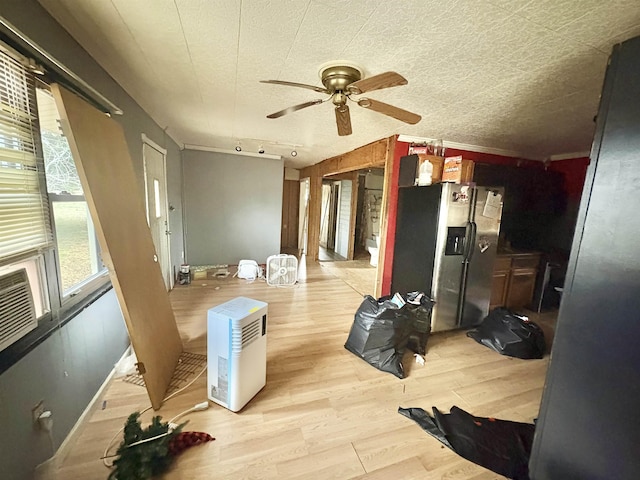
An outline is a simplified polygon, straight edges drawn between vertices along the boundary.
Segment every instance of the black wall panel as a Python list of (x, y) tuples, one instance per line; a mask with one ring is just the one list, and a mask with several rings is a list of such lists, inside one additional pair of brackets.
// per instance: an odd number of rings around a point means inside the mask
[(604, 85), (589, 168), (577, 224), (548, 375), (536, 431), (530, 466), (531, 478), (535, 480), (570, 479), (635, 480), (640, 478), (640, 204), (638, 197), (640, 178), (640, 36), (614, 48)]

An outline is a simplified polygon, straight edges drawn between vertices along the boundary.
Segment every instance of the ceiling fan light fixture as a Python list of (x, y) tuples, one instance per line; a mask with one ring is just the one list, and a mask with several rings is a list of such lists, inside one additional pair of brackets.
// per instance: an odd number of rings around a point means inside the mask
[(332, 103), (337, 106), (341, 106), (347, 103), (348, 96), (341, 92), (337, 92), (333, 95), (332, 99)]

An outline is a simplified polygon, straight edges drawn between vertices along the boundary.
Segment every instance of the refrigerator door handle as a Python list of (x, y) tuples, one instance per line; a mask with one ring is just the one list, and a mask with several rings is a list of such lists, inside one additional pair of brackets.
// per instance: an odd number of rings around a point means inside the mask
[(464, 261), (469, 262), (472, 258), (475, 247), (477, 230), (477, 224), (474, 222), (469, 222), (467, 226), (466, 241), (464, 256)]

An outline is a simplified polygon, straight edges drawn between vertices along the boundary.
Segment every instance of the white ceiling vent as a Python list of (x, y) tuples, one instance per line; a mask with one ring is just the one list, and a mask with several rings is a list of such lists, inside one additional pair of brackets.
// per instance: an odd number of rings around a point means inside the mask
[(21, 269), (2, 276), (0, 278), (0, 351), (4, 349), (29, 332), (37, 326), (37, 321), (31, 289), (28, 280), (27, 274), (25, 269)]

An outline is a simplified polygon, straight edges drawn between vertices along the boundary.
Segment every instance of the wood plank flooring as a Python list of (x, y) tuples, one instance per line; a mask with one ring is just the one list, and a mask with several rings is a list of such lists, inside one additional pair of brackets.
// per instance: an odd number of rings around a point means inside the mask
[[(214, 442), (191, 448), (179, 456), (165, 479), (323, 479), (443, 479), (488, 480), (502, 477), (465, 460), (443, 446), (413, 423), (396, 412), (399, 406), (446, 410), (455, 404), (475, 415), (530, 422), (537, 416), (549, 355), (541, 360), (523, 360), (504, 357), (466, 337), (463, 331), (434, 334), (429, 340), (425, 366), (420, 366), (409, 353), (405, 358), (406, 378), (402, 380), (377, 370), (343, 348), (362, 295), (317, 264), (301, 265), (300, 284), (287, 288), (270, 287), (260, 280), (250, 283), (236, 278), (196, 280), (189, 286), (176, 286), (170, 296), (186, 351), (206, 354), (206, 313), (209, 308), (241, 295), (269, 303), (267, 386), (239, 413), (233, 413), (212, 403), (207, 411), (189, 414), (187, 430), (205, 431), (217, 438)], [(121, 427), (129, 413), (149, 406), (144, 388), (114, 379), (84, 425), (75, 444), (53, 479), (105, 479), (109, 472), (100, 459), (107, 444)], [(206, 399), (206, 373), (184, 392), (166, 402), (157, 413), (166, 420)], [(143, 425), (153, 416), (152, 410), (143, 415)], [(536, 319), (551, 324), (553, 315)]]
[(341, 279), (350, 287), (362, 296), (367, 295), (375, 296), (376, 273), (378, 269), (370, 264), (370, 258), (359, 258), (359, 259), (340, 261), (324, 261), (320, 262), (321, 268), (332, 275)]

